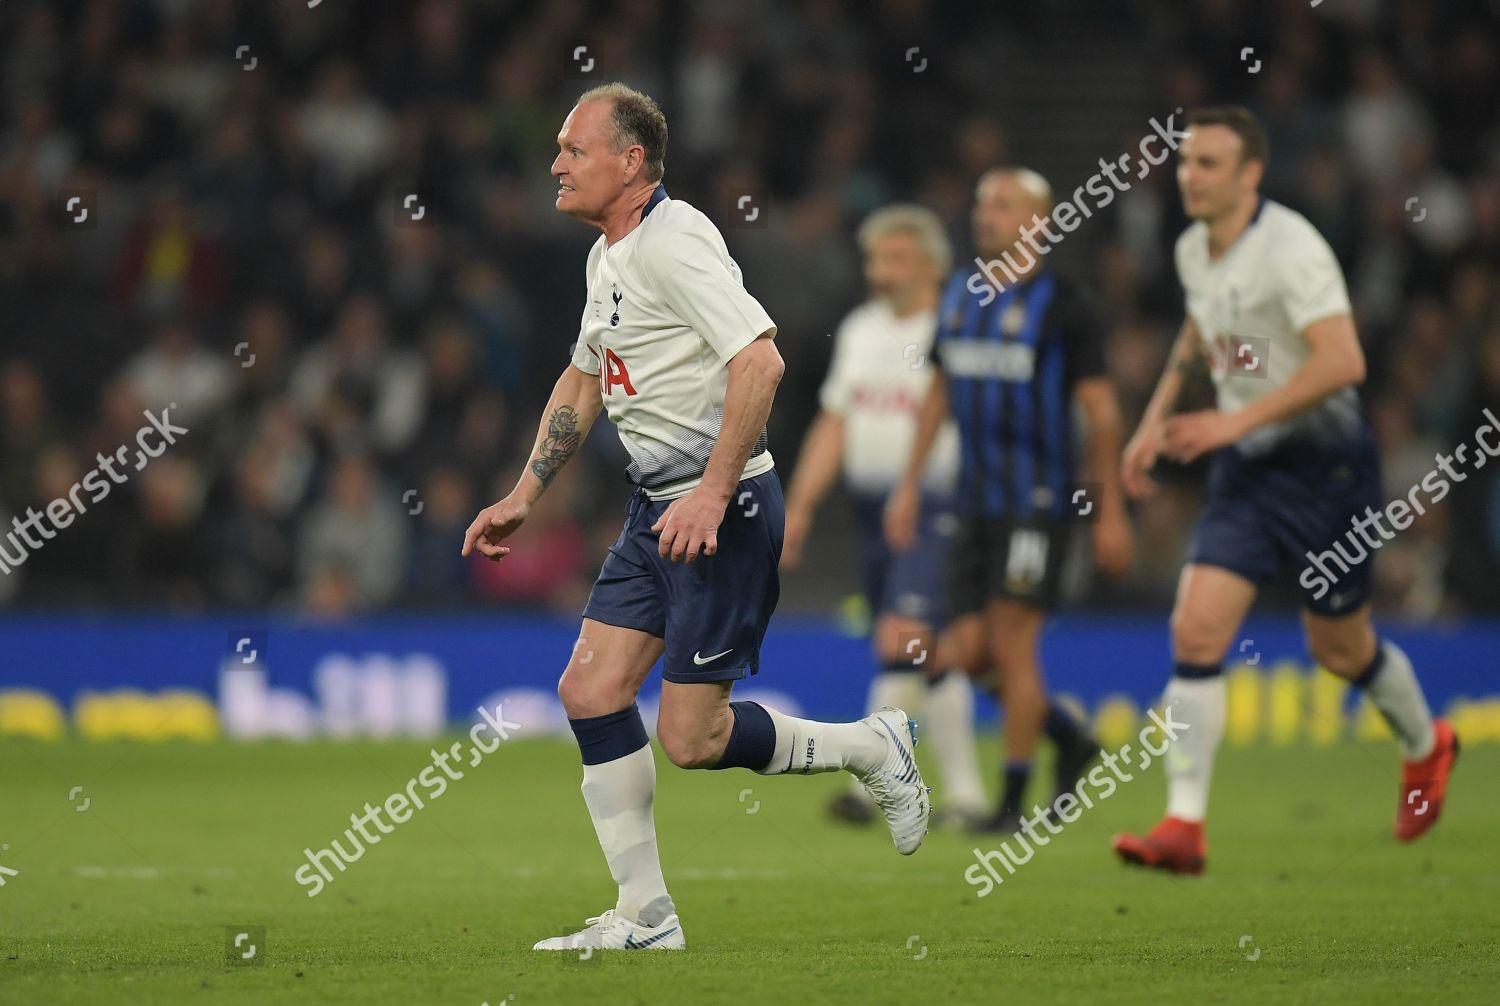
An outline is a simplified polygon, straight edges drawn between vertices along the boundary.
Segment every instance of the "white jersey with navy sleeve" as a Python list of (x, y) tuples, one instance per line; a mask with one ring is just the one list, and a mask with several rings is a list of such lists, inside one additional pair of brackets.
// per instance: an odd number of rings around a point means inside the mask
[[(835, 333), (833, 360), (819, 395), (821, 407), (844, 419), (843, 472), (848, 485), (858, 493), (887, 495), (901, 478), (915, 436), (917, 411), (929, 388), (934, 370), (928, 359), (937, 326), (937, 308), (898, 318), (885, 300), (871, 300), (850, 311)], [(950, 496), (955, 490), (959, 453), (957, 428), (949, 416), (938, 434), (923, 474), (923, 488), (936, 495)]]
[[(1186, 295), (1186, 309), (1204, 339), (1220, 410), (1235, 411), (1286, 383), (1311, 352), (1302, 334), (1312, 322), (1352, 311), (1341, 268), (1326, 241), (1301, 214), (1263, 197), (1249, 226), (1228, 251), (1216, 261), (1209, 260), (1207, 224), (1194, 222), (1180, 237), (1175, 248), (1176, 267)], [(1308, 439), (1327, 446), (1356, 437), (1365, 425), (1354, 388), (1344, 388), (1299, 415), (1255, 429), (1237, 444), (1242, 453), (1257, 457), (1292, 439)]]
[[(588, 298), (572, 363), (599, 379), (604, 405), (632, 459), (626, 475), (655, 501), (680, 497), (698, 485), (722, 427), (728, 361), (759, 336), (777, 329), (761, 305), (743, 287), (740, 269), (728, 253), (723, 237), (705, 215), (685, 202), (671, 199), (659, 185), (643, 210), (642, 223), (612, 246), (601, 236), (590, 252), (586, 268)], [(763, 428), (740, 477), (747, 480), (774, 466)]]

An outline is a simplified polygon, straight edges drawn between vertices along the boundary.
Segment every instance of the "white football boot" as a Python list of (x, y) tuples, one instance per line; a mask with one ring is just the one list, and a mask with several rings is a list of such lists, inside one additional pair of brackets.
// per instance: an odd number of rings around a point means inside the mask
[(887, 755), (878, 769), (858, 777), (886, 818), (896, 849), (903, 855), (911, 855), (919, 848), (927, 831), (931, 812), (930, 789), (924, 784), (914, 757), (916, 724), (900, 709), (885, 707), (860, 721), (886, 738)]
[(535, 944), (533, 949), (558, 951), (581, 950), (587, 955), (594, 949), (614, 950), (685, 949), (685, 939), (677, 915), (671, 913), (659, 926), (650, 927), (637, 924), (622, 916), (616, 917), (614, 909), (609, 909), (600, 916), (586, 919), (587, 928), (572, 935), (545, 939)]

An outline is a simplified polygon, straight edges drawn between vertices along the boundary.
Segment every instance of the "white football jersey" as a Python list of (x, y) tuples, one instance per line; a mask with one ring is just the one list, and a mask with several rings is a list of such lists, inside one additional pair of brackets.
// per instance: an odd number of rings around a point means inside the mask
[[(671, 200), (659, 185), (644, 210), (641, 224), (612, 246), (601, 236), (588, 254), (587, 300), (572, 363), (599, 380), (604, 405), (632, 459), (626, 475), (657, 501), (682, 496), (698, 485), (722, 426), (728, 361), (763, 333), (775, 333), (776, 327), (760, 304), (743, 287), (740, 269), (729, 254), (723, 238), (704, 214), (683, 201)], [(740, 479), (758, 476), (774, 466), (763, 428)]]
[[(1175, 246), (1176, 267), (1186, 295), (1186, 309), (1204, 339), (1220, 410), (1235, 411), (1284, 384), (1310, 355), (1302, 334), (1312, 322), (1352, 311), (1341, 268), (1326, 241), (1300, 213), (1263, 198), (1249, 226), (1230, 249), (1216, 261), (1209, 261), (1207, 225), (1199, 220), (1186, 229)], [(1264, 454), (1290, 438), (1306, 438), (1329, 445), (1354, 436), (1364, 423), (1356, 392), (1352, 387), (1342, 389), (1300, 415), (1256, 429), (1238, 443), (1241, 452), (1253, 456)]]
[[(898, 483), (910, 454), (916, 430), (916, 414), (932, 380), (933, 368), (928, 359), (937, 324), (937, 308), (898, 319), (885, 300), (871, 300), (852, 310), (837, 329), (831, 366), (820, 393), (821, 407), (844, 418), (843, 472), (846, 482), (855, 492), (885, 495)], [(951, 417), (946, 419), (934, 444), (923, 475), (923, 487), (936, 495), (952, 495), (959, 461), (958, 431)]]

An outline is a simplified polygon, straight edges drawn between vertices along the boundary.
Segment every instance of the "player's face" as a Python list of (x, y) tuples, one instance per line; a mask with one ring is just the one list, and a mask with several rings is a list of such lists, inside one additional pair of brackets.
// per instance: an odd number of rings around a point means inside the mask
[(599, 217), (607, 206), (617, 198), (624, 189), (625, 153), (613, 152), (612, 105), (607, 101), (591, 101), (575, 107), (567, 117), (557, 138), (560, 151), (550, 170), (559, 183), (555, 206), (557, 210), (586, 219)]
[(1032, 224), (1034, 215), (1038, 213), (1037, 201), (1012, 174), (990, 174), (982, 179), (976, 193), (976, 199), (971, 215), (976, 250), (985, 258), (993, 259), (1010, 249), (1021, 239), (1022, 228)]
[(866, 250), (864, 272), (872, 296), (888, 300), (897, 311), (902, 311), (919, 298), (924, 289), (934, 286), (938, 281), (935, 267), (923, 250), (917, 236), (909, 231), (896, 230), (874, 237)]
[(1241, 161), (1242, 142), (1235, 132), (1223, 125), (1203, 125), (1193, 127), (1180, 146), (1177, 176), (1186, 215), (1191, 219), (1211, 221), (1232, 213), (1240, 207), (1245, 198), (1254, 198), (1260, 175), (1257, 163)]

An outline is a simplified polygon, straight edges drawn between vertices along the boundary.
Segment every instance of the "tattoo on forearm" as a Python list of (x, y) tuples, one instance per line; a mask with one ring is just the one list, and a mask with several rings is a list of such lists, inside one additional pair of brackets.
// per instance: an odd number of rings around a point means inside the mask
[(582, 440), (578, 427), (579, 419), (577, 410), (573, 406), (564, 405), (557, 408), (549, 417), (547, 432), (538, 448), (537, 456), (531, 461), (531, 469), (545, 488), (578, 448)]

